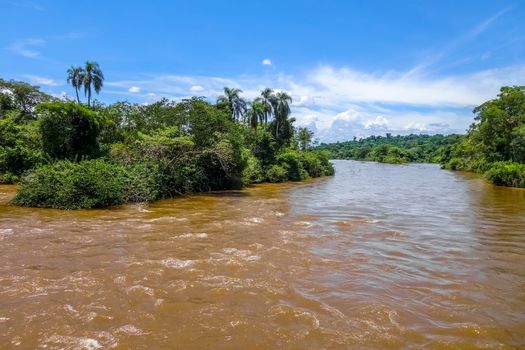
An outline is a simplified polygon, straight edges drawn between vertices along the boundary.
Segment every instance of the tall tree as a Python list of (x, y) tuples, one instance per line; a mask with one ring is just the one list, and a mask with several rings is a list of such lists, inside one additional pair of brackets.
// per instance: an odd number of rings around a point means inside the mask
[(265, 88), (261, 93), (261, 97), (260, 98), (263, 106), (264, 112), (264, 124), (266, 125), (271, 117), (273, 112), (273, 104), (275, 99), (275, 95), (273, 90), (269, 88)]
[(53, 100), (53, 97), (40, 91), (38, 86), (34, 86), (24, 82), (11, 80), (7, 81), (0, 79), (0, 114), (6, 113), (5, 111), (13, 108), (19, 110), (24, 118), (31, 119), (35, 119), (36, 117), (34, 113), (35, 108), (39, 103), (46, 102)]
[(312, 139), (314, 134), (312, 131), (305, 127), (302, 127), (297, 130), (297, 140), (299, 144), (299, 146), (301, 150), (305, 150), (310, 147)]
[(90, 61), (86, 61), (84, 69), (85, 73), (83, 81), (84, 91), (88, 98), (88, 105), (89, 107), (91, 102), (92, 88), (93, 88), (97, 94), (98, 94), (103, 86), (104, 77), (103, 73), (98, 64), (98, 63)]
[(85, 72), (83, 68), (79, 66), (71, 66), (67, 71), (67, 81), (68, 85), (69, 83), (74, 87), (76, 95), (77, 103), (80, 103), (79, 95), (79, 91), (82, 87), (85, 75)]
[(256, 98), (252, 103), (251, 106), (252, 107), (247, 110), (246, 115), (246, 121), (252, 128), (256, 129), (259, 123), (261, 123), (264, 121), (265, 113), (263, 104), (260, 98)]
[(273, 100), (273, 108), (275, 119), (276, 124), (275, 135), (276, 139), (279, 139), (280, 129), (285, 126), (286, 123), (291, 112), (289, 104), (292, 102), (292, 97), (285, 92), (278, 92)]
[(247, 104), (245, 100), (241, 96), (240, 98), (240, 93), (242, 93), (242, 90), (236, 88), (232, 88), (224, 87), (224, 95), (220, 96), (217, 101), (218, 104), (224, 103), (229, 107), (232, 114), (232, 119), (237, 121), (241, 119), (247, 109)]

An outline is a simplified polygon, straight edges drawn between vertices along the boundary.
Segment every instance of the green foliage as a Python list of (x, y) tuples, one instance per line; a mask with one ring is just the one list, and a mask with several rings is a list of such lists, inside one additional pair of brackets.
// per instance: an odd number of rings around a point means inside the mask
[(309, 175), (311, 177), (333, 176), (335, 172), (333, 166), (329, 161), (329, 153), (325, 151), (308, 151), (304, 152), (301, 152), (300, 155), (301, 162), (303, 167)]
[(510, 147), (511, 157), (515, 162), (525, 163), (525, 121), (522, 125), (514, 128), (511, 134), (511, 139), (509, 147)]
[(91, 104), (92, 89), (98, 94), (103, 86), (104, 77), (103, 73), (98, 64), (98, 63), (90, 61), (86, 61), (82, 74), (82, 84), (84, 87), (84, 91), (87, 96), (87, 105), (90, 106)]
[(485, 174), (486, 178), (497, 185), (500, 185), (514, 187), (525, 187), (525, 164), (515, 163), (506, 161), (508, 162), (499, 162), (493, 163), (489, 169)]
[(307, 179), (309, 176), (308, 172), (304, 169), (301, 157), (299, 152), (292, 150), (288, 150), (278, 155), (277, 160), (278, 164), (287, 171), (287, 179), (294, 181), (301, 181)]
[(102, 123), (94, 112), (88, 108), (72, 102), (52, 102), (39, 105), (37, 109), (40, 123), (40, 130), (42, 137), (43, 151), (52, 158), (57, 159), (70, 159), (93, 158), (98, 156), (100, 152), (99, 144), (97, 139), (102, 127)]
[(258, 130), (254, 133), (252, 133), (252, 139), (248, 146), (251, 146), (253, 153), (260, 161), (263, 167), (267, 167), (275, 163), (275, 159), (277, 151), (277, 145), (275, 140), (272, 134), (265, 130)]
[(147, 202), (155, 200), (161, 197), (161, 189), (159, 185), (160, 171), (159, 166), (151, 162), (146, 163), (136, 163), (125, 167), (126, 173), (123, 190), (125, 202)]
[(19, 177), (26, 171), (43, 162), (43, 155), (40, 149), (40, 137), (35, 123), (25, 123), (19, 124), (15, 122), (16, 116), (9, 116), (14, 113), (8, 113), (5, 118), (0, 119), (0, 183), (12, 183), (17, 181)]
[(264, 181), (264, 172), (260, 161), (247, 150), (243, 152), (246, 158), (246, 166), (243, 171), (242, 176), (242, 180), (244, 184), (259, 183)]
[(514, 138), (520, 138), (524, 135), (522, 127), (525, 126), (525, 87), (513, 86), (515, 87), (502, 87), (497, 98), (486, 102), (474, 109), (474, 114), (476, 112), (475, 123), (471, 125), (468, 136), (476, 145), (484, 157), (490, 162), (505, 160), (518, 161), (518, 158), (522, 159), (523, 155), (516, 153), (513, 144)]
[[(14, 200), (15, 204), (66, 209), (91, 208), (130, 202), (145, 202), (188, 193), (239, 188), (247, 184), (265, 181), (298, 181), (313, 177), (334, 174), (326, 153), (309, 151), (312, 133), (305, 129), (297, 136), (290, 113), (291, 97), (283, 92), (274, 93), (271, 89), (265, 89), (255, 101), (249, 103), (240, 96), (242, 90), (225, 88), (225, 96), (215, 104), (210, 104), (200, 97), (182, 100), (178, 103), (165, 99), (146, 105), (119, 102), (106, 106), (96, 102), (90, 107), (92, 90), (97, 94), (103, 86), (104, 76), (95, 62), (86, 62), (85, 68), (72, 66), (68, 71), (68, 83), (72, 84), (77, 95), (77, 102), (50, 101), (37, 88), (24, 83), (0, 81), (4, 88), (0, 94), (0, 182), (14, 182), (22, 178), (20, 191)], [(78, 93), (82, 88), (87, 96), (88, 106), (81, 105)]]
[(523, 179), (523, 165), (525, 161), (525, 87), (502, 87), (497, 98), (486, 102), (474, 109), (476, 114), (475, 121), (471, 126), (465, 138), (450, 146), (442, 159), (443, 167), (455, 170), (465, 170), (483, 173), (491, 181), (500, 185), (519, 187), (525, 187)]
[(267, 180), (269, 182), (277, 183), (280, 182), (284, 182), (288, 180), (288, 170), (278, 165), (273, 165), (267, 170), (266, 174)]
[(434, 163), (441, 162), (451, 144), (455, 144), (460, 135), (418, 135), (413, 134), (405, 136), (372, 136), (364, 139), (328, 144), (321, 144), (317, 149), (329, 151), (333, 159), (348, 159), (374, 161), (397, 164), (411, 162)]
[(307, 128), (302, 127), (297, 129), (297, 136), (296, 136), (299, 147), (301, 150), (305, 150), (309, 148), (311, 145), (314, 133)]
[(267, 181), (272, 182), (295, 181), (301, 181), (313, 177), (330, 176), (334, 174), (334, 170), (333, 166), (329, 161), (328, 155), (326, 152), (318, 151), (299, 151), (291, 149), (286, 149), (276, 157), (276, 163), (268, 168), (266, 172)]
[(38, 86), (34, 86), (24, 82), (11, 80), (7, 81), (0, 79), (0, 119), (7, 112), (11, 110), (18, 110), (22, 118), (29, 119), (35, 119), (34, 111), (36, 106), (41, 103), (52, 101), (52, 97), (40, 91)]
[(9, 172), (4, 172), (6, 173), (0, 174), (0, 184), (11, 184), (15, 183), (19, 181), (19, 176), (13, 174)]
[(98, 160), (89, 160), (76, 163), (66, 160), (47, 165), (38, 168), (23, 178), (18, 192), (13, 200), (14, 204), (25, 206), (45, 207), (61, 209), (73, 209), (103, 207), (121, 204), (125, 202), (125, 195), (124, 190), (126, 182), (126, 172), (124, 167)]

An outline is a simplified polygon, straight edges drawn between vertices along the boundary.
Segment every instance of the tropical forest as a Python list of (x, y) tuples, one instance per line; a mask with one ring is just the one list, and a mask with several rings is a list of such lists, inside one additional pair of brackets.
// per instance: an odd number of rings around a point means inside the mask
[[(295, 127), (290, 108), (291, 98), (285, 91), (274, 92), (271, 88), (264, 89), (259, 97), (250, 102), (242, 98), (240, 89), (224, 88), (224, 93), (213, 104), (199, 97), (176, 102), (165, 99), (146, 105), (133, 104), (124, 101), (106, 105), (93, 100), (93, 93), (99, 94), (103, 87), (104, 75), (97, 63), (88, 61), (84, 67), (74, 66), (67, 71), (67, 81), (75, 88), (76, 100), (59, 100), (40, 91), (38, 87), (24, 82), (0, 80), (0, 178), (3, 183), (20, 183), (20, 189), (13, 201), (17, 205), (69, 209), (101, 207), (131, 202), (146, 202), (191, 193), (227, 189), (237, 189), (249, 184), (265, 182), (301, 181), (308, 178), (333, 175), (334, 171), (326, 152), (311, 149), (312, 135), (305, 129)], [(86, 101), (79, 99), (83, 91)]]
[(514, 86), (512, 87), (502, 87), (497, 97), (482, 104), (474, 109), (475, 118), (473, 122), (465, 135), (456, 134), (446, 135), (419, 135), (393, 136), (389, 133), (385, 136), (373, 136), (362, 139), (328, 144), (322, 144), (315, 149), (328, 151), (332, 159), (348, 159), (373, 161), (396, 164), (412, 162), (431, 163), (440, 163), (444, 169), (471, 171), (482, 174), (489, 180), (495, 184), (515, 187), (525, 187), (525, 86)]

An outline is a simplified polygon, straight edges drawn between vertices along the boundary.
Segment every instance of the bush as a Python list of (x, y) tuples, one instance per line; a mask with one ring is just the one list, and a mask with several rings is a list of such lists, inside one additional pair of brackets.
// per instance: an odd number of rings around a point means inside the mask
[(19, 176), (28, 170), (43, 162), (43, 156), (40, 147), (40, 139), (36, 128), (30, 123), (17, 124), (11, 116), (7, 116), (3, 119), (0, 119), (0, 182), (7, 183), (16, 182)]
[(259, 183), (264, 181), (264, 173), (260, 161), (254, 156), (250, 154), (248, 150), (246, 150), (246, 166), (243, 171), (242, 176), (243, 182), (244, 184)]
[(121, 204), (125, 202), (125, 191), (127, 180), (126, 170), (122, 166), (113, 164), (100, 160), (92, 160), (75, 163), (65, 160), (40, 167), (23, 177), (19, 191), (13, 200), (14, 204), (25, 206), (44, 207), (62, 209), (73, 209), (103, 207)]
[(284, 168), (278, 165), (272, 165), (266, 172), (266, 177), (268, 182), (272, 182), (275, 183), (280, 182), (284, 182), (288, 180), (288, 171)]
[(443, 168), (451, 170), (467, 170), (471, 168), (468, 164), (468, 160), (464, 158), (455, 157), (450, 159), (447, 163), (443, 164), (442, 167)]
[(100, 156), (100, 147), (97, 138), (102, 128), (102, 123), (94, 112), (87, 107), (71, 102), (52, 102), (37, 106), (37, 111), (40, 118), (40, 130), (42, 138), (43, 150), (51, 157), (57, 159), (68, 159), (73, 160), (87, 158), (94, 158)]
[(306, 151), (300, 153), (301, 161), (305, 170), (306, 170), (310, 177), (330, 176), (334, 174), (334, 170), (333, 166), (330, 162), (328, 157), (328, 153), (324, 151)]
[(498, 162), (492, 164), (489, 170), (485, 173), (485, 177), (490, 181), (497, 185), (501, 185), (515, 187), (525, 187), (525, 164), (516, 163), (508, 162)]
[(287, 176), (288, 180), (297, 181), (301, 181), (307, 179), (309, 176), (308, 172), (304, 169), (299, 152), (293, 150), (289, 150), (277, 156), (277, 163), (283, 168), (287, 170)]
[(13, 174), (9, 172), (5, 172), (7, 173), (0, 174), (0, 184), (13, 184), (19, 181), (19, 176)]
[(123, 190), (125, 202), (149, 202), (157, 199), (161, 197), (161, 190), (159, 184), (160, 173), (158, 165), (150, 162), (146, 163), (142, 163), (136, 164), (126, 167), (126, 177)]

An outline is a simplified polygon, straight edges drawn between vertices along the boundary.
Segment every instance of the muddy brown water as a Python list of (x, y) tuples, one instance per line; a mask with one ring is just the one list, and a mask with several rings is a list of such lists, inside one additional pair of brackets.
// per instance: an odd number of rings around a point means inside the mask
[(242, 191), (215, 193), (102, 210), (64, 211), (13, 207), (6, 204), (14, 192), (14, 186), (0, 186), (0, 348), (5, 349), (421, 349), (525, 349), (525, 190), (492, 186), (474, 175), (448, 172), (434, 165), (388, 165), (335, 160), (337, 176), (300, 183), (258, 185)]

